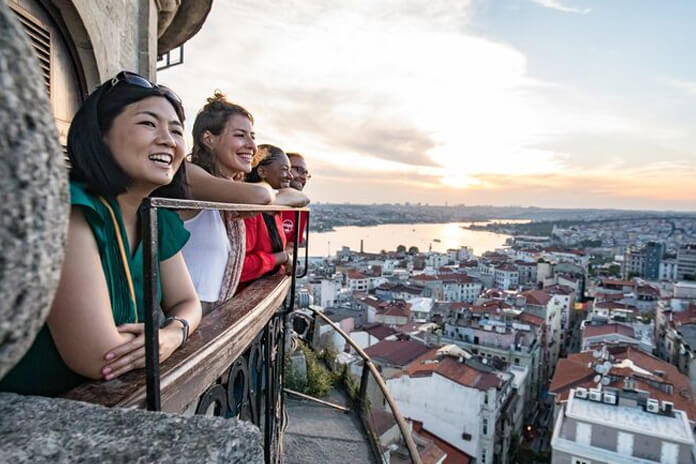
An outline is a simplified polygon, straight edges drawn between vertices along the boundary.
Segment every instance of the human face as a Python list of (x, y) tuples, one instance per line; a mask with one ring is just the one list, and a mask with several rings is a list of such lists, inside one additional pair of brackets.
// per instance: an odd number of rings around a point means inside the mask
[(138, 101), (124, 107), (123, 111), (115, 118), (104, 138), (116, 161), (133, 182), (129, 189), (141, 189), (148, 190), (147, 194), (159, 187), (171, 183), (184, 158), (185, 146), (183, 127), (171, 103), (164, 97), (153, 96)]
[(291, 182), (290, 181), (290, 186), (295, 189), (301, 191), (303, 190), (309, 178), (310, 178), (306, 163), (304, 159), (296, 156), (292, 156), (290, 160), (291, 160), (291, 174), (293, 178)]
[(288, 188), (292, 180), (292, 176), (290, 173), (290, 162), (288, 158), (285, 154), (283, 154), (272, 161), (270, 164), (261, 166), (258, 169), (260, 177), (270, 185), (273, 189)]
[(235, 114), (228, 119), (223, 130), (219, 135), (214, 135), (207, 131), (204, 135), (204, 140), (206, 140), (217, 161), (217, 166), (225, 177), (232, 178), (237, 174), (242, 173), (249, 173), (251, 170), (251, 164), (253, 157), (256, 152), (255, 134), (253, 131), (251, 122), (245, 115)]

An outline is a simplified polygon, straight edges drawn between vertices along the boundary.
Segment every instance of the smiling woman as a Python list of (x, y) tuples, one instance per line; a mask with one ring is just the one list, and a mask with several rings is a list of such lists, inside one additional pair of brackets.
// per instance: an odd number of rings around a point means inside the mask
[[(47, 321), (24, 358), (0, 383), (0, 390), (26, 394), (51, 395), (61, 394), (90, 378), (110, 380), (128, 371), (145, 366), (142, 250), (137, 225), (138, 208), (144, 198), (154, 193), (158, 196), (183, 197), (185, 193), (183, 110), (179, 98), (168, 89), (158, 86), (135, 74), (123, 72), (99, 87), (90, 95), (74, 117), (68, 136), (68, 154), (71, 165), (70, 180), (71, 211), (66, 251), (59, 284)], [(180, 251), (189, 236), (177, 215), (165, 210), (158, 210), (160, 277), (158, 288), (162, 306), (168, 318), (159, 333), (161, 362), (186, 342), (187, 333), (196, 329), (201, 317), (200, 305)]]

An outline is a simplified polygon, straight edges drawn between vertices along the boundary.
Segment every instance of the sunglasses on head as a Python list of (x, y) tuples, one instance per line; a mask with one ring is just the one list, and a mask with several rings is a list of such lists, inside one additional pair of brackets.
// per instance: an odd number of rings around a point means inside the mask
[(111, 87), (105, 92), (107, 93), (113, 89), (117, 85), (122, 82), (135, 86), (143, 88), (161, 89), (165, 97), (169, 98), (181, 106), (183, 106), (181, 98), (169, 88), (165, 86), (156, 84), (141, 76), (135, 73), (127, 71), (121, 71), (110, 81)]

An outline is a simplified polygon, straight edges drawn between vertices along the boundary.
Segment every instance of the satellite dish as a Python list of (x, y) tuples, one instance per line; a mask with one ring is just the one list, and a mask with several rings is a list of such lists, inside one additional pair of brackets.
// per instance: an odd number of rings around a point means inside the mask
[(601, 379), (601, 383), (605, 386), (607, 386), (611, 383), (611, 379), (608, 377), (604, 377)]
[(592, 354), (595, 359), (599, 358), (601, 354), (599, 351), (595, 350), (594, 350)]
[(594, 383), (599, 383), (601, 379), (601, 376), (599, 375), (595, 375), (594, 380), (593, 378)]
[(605, 361), (603, 364), (603, 368), (605, 373), (609, 372), (612, 366), (612, 363), (608, 361)]

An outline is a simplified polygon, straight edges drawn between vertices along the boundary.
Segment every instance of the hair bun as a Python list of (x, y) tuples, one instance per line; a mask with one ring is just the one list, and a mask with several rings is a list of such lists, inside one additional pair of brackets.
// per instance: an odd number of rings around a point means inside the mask
[(226, 97), (222, 92), (221, 90), (217, 89), (216, 89), (212, 97), (208, 97), (207, 100), (207, 104), (209, 105), (213, 105), (222, 103), (226, 103), (228, 102)]

